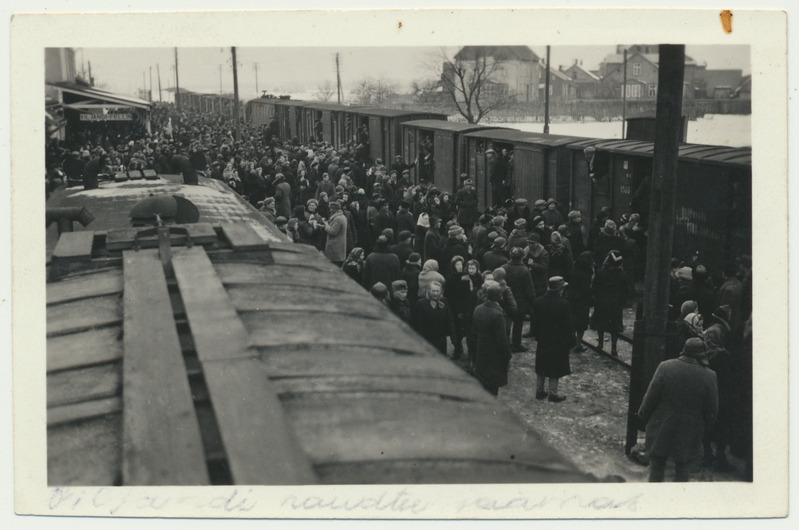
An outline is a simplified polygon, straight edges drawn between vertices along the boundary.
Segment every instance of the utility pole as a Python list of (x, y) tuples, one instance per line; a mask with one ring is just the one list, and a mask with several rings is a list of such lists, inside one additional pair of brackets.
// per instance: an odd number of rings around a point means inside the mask
[(236, 47), (231, 47), (233, 70), (234, 98), (234, 110), (236, 129), (236, 140), (240, 141), (241, 138), (240, 133), (239, 104), (239, 97), (237, 73)]
[(258, 62), (254, 63), (255, 77), (256, 96), (260, 94), (258, 84)]
[(159, 98), (159, 102), (162, 102), (161, 82), (160, 73), (160, 64), (157, 63), (157, 76), (158, 84)]
[(623, 52), (623, 82), (621, 92), (622, 90), (622, 98), (623, 102), (622, 109), (622, 139), (625, 139), (626, 117), (626, 98), (627, 64), (627, 48)]
[(178, 62), (178, 50), (176, 46), (175, 49), (175, 102), (177, 111), (180, 112), (181, 107), (180, 106), (180, 92), (179, 85)]
[(222, 66), (223, 65), (219, 64), (219, 90), (220, 96), (222, 93)]
[(660, 44), (659, 51), (656, 126), (653, 159), (653, 170), (650, 179), (650, 206), (643, 306), (643, 314), (636, 319), (632, 362), (627, 437), (625, 450), (628, 455), (637, 438), (637, 423), (633, 415), (638, 409), (650, 381), (657, 367), (665, 358), (667, 344), (669, 340), (668, 317), (670, 272), (676, 211), (677, 173), (678, 154), (682, 125), (682, 106), (685, 54), (685, 45), (668, 45)]
[(338, 104), (341, 104), (342, 98), (341, 78), (340, 75), (340, 58), (339, 53), (336, 53), (335, 63), (336, 65), (337, 87), (337, 98)]
[(549, 98), (550, 86), (550, 46), (547, 44), (546, 68), (545, 91), (545, 121), (543, 133), (545, 134), (549, 134)]
[(88, 61), (88, 79), (89, 85), (93, 87), (94, 85), (94, 83), (91, 70), (91, 63), (92, 62)]
[(152, 96), (152, 84), (153, 86), (152, 79), (152, 68), (150, 65), (149, 70), (149, 100), (151, 103), (153, 99)]

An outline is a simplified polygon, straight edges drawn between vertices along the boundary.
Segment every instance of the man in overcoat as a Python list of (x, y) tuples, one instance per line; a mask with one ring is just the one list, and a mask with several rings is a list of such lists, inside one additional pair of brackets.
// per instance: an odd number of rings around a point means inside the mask
[(521, 342), (522, 334), (522, 327), (526, 316), (532, 311), (535, 300), (535, 291), (531, 274), (528, 268), (522, 261), (525, 251), (519, 247), (513, 247), (510, 253), (510, 261), (502, 266), (506, 273), (506, 281), (512, 292), (518, 308), (513, 316), (513, 326), (511, 334), (512, 352), (521, 352), (525, 350)]
[[(549, 402), (560, 402), (566, 399), (565, 395), (558, 394), (559, 378), (570, 374), (569, 353), (575, 342), (574, 330), (569, 302), (562, 297), (563, 290), (567, 284), (562, 277), (556, 276), (549, 279), (547, 292), (535, 301), (533, 312), (532, 331), (537, 341), (536, 360), (535, 369), (537, 376), (537, 384), (536, 399), (548, 398)], [(545, 389), (545, 381), (549, 378), (549, 393)]]
[(377, 239), (372, 253), (365, 259), (363, 274), (363, 284), (365, 288), (370, 289), (376, 282), (381, 282), (385, 285), (391, 285), (392, 282), (400, 278), (400, 265), (399, 258), (394, 254), (389, 252), (387, 236), (380, 235)]
[(686, 482), (689, 478), (689, 464), (700, 456), (704, 433), (711, 428), (718, 412), (718, 391), (716, 375), (707, 365), (708, 361), (705, 345), (700, 338), (691, 338), (686, 341), (680, 356), (660, 363), (648, 388), (638, 412), (641, 424), (646, 426), (646, 447), (650, 461), (650, 482), (660, 482), (664, 480), (666, 460), (670, 457), (676, 462), (675, 482)]
[(493, 395), (497, 397), (499, 387), (506, 386), (508, 370), (511, 357), (510, 345), (505, 330), (505, 319), (499, 303), (501, 296), (501, 288), (494, 281), (486, 289), (487, 301), (476, 307), (473, 314), (472, 325), (476, 339), (475, 372), (484, 388)]
[(347, 243), (348, 221), (341, 208), (340, 203), (334, 201), (330, 203), (331, 218), (325, 222), (324, 226), (327, 236), (324, 253), (329, 260), (338, 266), (342, 265), (347, 256)]

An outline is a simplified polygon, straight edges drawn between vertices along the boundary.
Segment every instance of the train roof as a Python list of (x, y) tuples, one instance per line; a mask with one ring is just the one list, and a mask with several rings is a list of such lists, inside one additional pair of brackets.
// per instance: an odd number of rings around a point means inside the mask
[(348, 105), (336, 103), (320, 102), (310, 102), (305, 106), (312, 109), (321, 110), (337, 110), (344, 111), (357, 109), (364, 107), (360, 105)]
[(448, 116), (446, 114), (423, 110), (417, 109), (392, 109), (372, 107), (362, 107), (355, 110), (356, 113), (364, 115), (386, 117), (397, 117), (421, 115), (428, 116), (439, 116), (441, 119), (446, 120)]
[[(751, 147), (736, 147), (701, 144), (680, 144), (679, 149), (679, 160), (684, 161), (711, 163), (721, 165), (747, 166), (751, 168)], [(571, 143), (569, 147), (583, 149), (589, 146), (612, 153), (626, 154), (651, 157), (654, 152), (654, 142), (636, 140), (587, 139)]]
[(465, 136), (505, 142), (520, 143), (551, 147), (555, 147), (581, 141), (586, 139), (579, 137), (547, 134), (525, 131), (521, 131), (516, 129), (498, 128), (497, 129), (481, 130), (465, 134)]
[(156, 248), (123, 247), (109, 253), (106, 239), (96, 232), (90, 256), (52, 263), (51, 270), (63, 267), (47, 284), (47, 380), (48, 480), (51, 485), (199, 485), (211, 483), (260, 484), (483, 483), (587, 482), (592, 481), (518, 420), (468, 374), (443, 356), (312, 247), (259, 239), (234, 223), (217, 232), (217, 237), (189, 247), (175, 239), (167, 257)]
[[(199, 223), (211, 225), (223, 223), (246, 222), (262, 237), (269, 241), (287, 240), (286, 236), (267, 221), (266, 217), (225, 184), (214, 179), (199, 177), (199, 185), (184, 185), (182, 175), (160, 175), (156, 180), (101, 181), (98, 189), (85, 190), (81, 187), (61, 188), (50, 196), (46, 204), (47, 208), (68, 207), (85, 207), (94, 218), (86, 227), (74, 222), (74, 231), (102, 231), (128, 229), (131, 225), (129, 213), (135, 204), (152, 195), (176, 195), (190, 200), (199, 210)], [(54, 223), (47, 229), (47, 256), (51, 254), (59, 237)]]
[(301, 100), (281, 99), (270, 100), (270, 102), (276, 105), (291, 107), (300, 107), (308, 105), (311, 102)]
[(457, 132), (461, 133), (498, 128), (500, 127), (481, 124), (473, 124), (462, 122), (447, 121), (432, 119), (423, 119), (419, 120), (412, 120), (401, 123), (402, 127), (412, 127)]

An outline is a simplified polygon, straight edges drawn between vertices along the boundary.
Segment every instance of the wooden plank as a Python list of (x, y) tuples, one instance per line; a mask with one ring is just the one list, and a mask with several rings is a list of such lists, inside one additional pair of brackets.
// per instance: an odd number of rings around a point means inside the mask
[(256, 358), (203, 362), (205, 378), (211, 394), (211, 400), (220, 429), (234, 482), (238, 484), (267, 484), (271, 485), (314, 484), (318, 482), (310, 462), (294, 435), (293, 427), (285, 416), (282, 404), (273, 389), (263, 365)]
[(47, 304), (63, 303), (69, 300), (114, 294), (122, 292), (122, 271), (118, 269), (109, 269), (75, 276), (62, 278), (60, 281), (47, 283), (46, 294)]
[(224, 444), (234, 482), (244, 484), (307, 484), (316, 482), (312, 468), (293, 437), (291, 427), (284, 417), (281, 403), (274, 392), (264, 365), (256, 358), (257, 353), (250, 347), (247, 332), (205, 252), (199, 248), (177, 250), (173, 256), (173, 265), (191, 329), (197, 354), (202, 363), (204, 375)]
[(124, 400), (123, 445), (123, 477), (125, 485), (204, 485), (210, 482), (208, 475), (198, 423), (185, 370), (162, 265), (157, 250), (124, 251), (125, 313), (124, 330), (125, 359), (123, 364)]
[(345, 292), (362, 294), (367, 301), (364, 289), (358, 283), (348, 280), (345, 274), (329, 274), (317, 269), (300, 267), (293, 265), (282, 266), (274, 265), (266, 267), (261, 264), (251, 263), (219, 262), (214, 265), (220, 278), (225, 285), (236, 283), (247, 284), (268, 283), (287, 285), (312, 285), (321, 291), (332, 292)]
[(115, 396), (120, 394), (121, 388), (121, 368), (119, 363), (111, 363), (96, 366), (48, 374), (46, 381), (47, 393), (47, 406), (51, 407)]
[(94, 239), (94, 231), (78, 231), (76, 232), (65, 232), (61, 234), (52, 255), (53, 259), (58, 260), (78, 260), (83, 259), (87, 260), (91, 258)]
[(290, 286), (273, 284), (267, 285), (257, 285), (235, 285), (227, 289), (228, 294), (238, 311), (288, 311), (303, 312), (310, 316), (301, 318), (310, 318), (317, 317), (319, 312), (329, 312), (347, 314), (364, 318), (387, 318), (391, 312), (380, 303), (375, 303), (361, 295), (342, 293), (331, 296), (320, 296), (313, 285), (303, 286)]
[(116, 414), (88, 420), (74, 424), (68, 424), (47, 428), (47, 482), (49, 486), (109, 486), (118, 485), (121, 466), (121, 415)]
[(220, 227), (226, 237), (234, 250), (264, 250), (269, 248), (269, 244), (248, 224), (244, 223), (221, 223)]
[(47, 320), (47, 332), (48, 336), (73, 332), (112, 325), (120, 322), (122, 318), (121, 301), (121, 295), (110, 295), (101, 297), (90, 298), (67, 303), (48, 306), (46, 310)]
[(121, 338), (122, 325), (90, 330), (77, 333), (47, 338), (47, 371), (51, 372), (121, 360), (123, 353), (122, 336)]
[(122, 406), (120, 397), (111, 397), (79, 403), (49, 408), (47, 411), (47, 421), (48, 427), (87, 419), (114, 413), (120, 412)]
[[(109, 250), (125, 250), (133, 248), (133, 244), (135, 239), (136, 234), (140, 231), (149, 229), (147, 227), (141, 227), (137, 228), (113, 229), (107, 231), (106, 238), (106, 248)], [(218, 236), (210, 223), (195, 223), (191, 224), (174, 225), (174, 226), (186, 228), (190, 235), (194, 244), (203, 244), (216, 243)], [(153, 235), (145, 238), (140, 239), (140, 248), (156, 248), (158, 245), (157, 236)], [(170, 239), (173, 246), (185, 245), (186, 235), (176, 234), (172, 234)]]

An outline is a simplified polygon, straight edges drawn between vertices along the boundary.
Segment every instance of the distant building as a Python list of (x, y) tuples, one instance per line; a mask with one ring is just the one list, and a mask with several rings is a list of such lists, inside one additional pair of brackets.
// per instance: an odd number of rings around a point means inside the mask
[[(637, 45), (627, 46), (619, 45), (615, 53), (606, 57), (600, 65), (599, 69), (601, 80), (600, 97), (611, 98), (622, 98), (622, 89), (628, 100), (654, 100), (657, 95), (659, 50), (658, 45)], [(685, 69), (684, 80), (686, 88), (684, 98), (695, 98), (694, 90), (697, 74), (697, 63), (690, 57), (685, 55)], [(626, 78), (626, 84), (624, 78), (624, 53), (627, 49)]]
[[(550, 69), (549, 97), (551, 103), (559, 103), (570, 100), (575, 99), (576, 95), (576, 88), (573, 84), (572, 79), (560, 68), (558, 69)], [(546, 78), (546, 70), (543, 69), (542, 77), (544, 78), (540, 85), (540, 97), (543, 101), (546, 86), (545, 82)]]
[(713, 98), (713, 99), (733, 97), (735, 89), (740, 85), (744, 78), (740, 69), (729, 69), (709, 70), (702, 66), (697, 69), (695, 81), (695, 90), (697, 98)]
[(581, 62), (575, 60), (573, 65), (563, 71), (571, 80), (574, 92), (575, 99), (591, 99), (597, 97), (598, 90), (600, 85), (600, 78), (594, 73), (583, 68)]
[(511, 94), (520, 102), (533, 102), (538, 100), (539, 94), (539, 86), (541, 79), (540, 58), (527, 46), (465, 46), (454, 56), (454, 61), (467, 63), (480, 59), (486, 59), (489, 68), (497, 66), (487, 87), (489, 91), (501, 94)]

